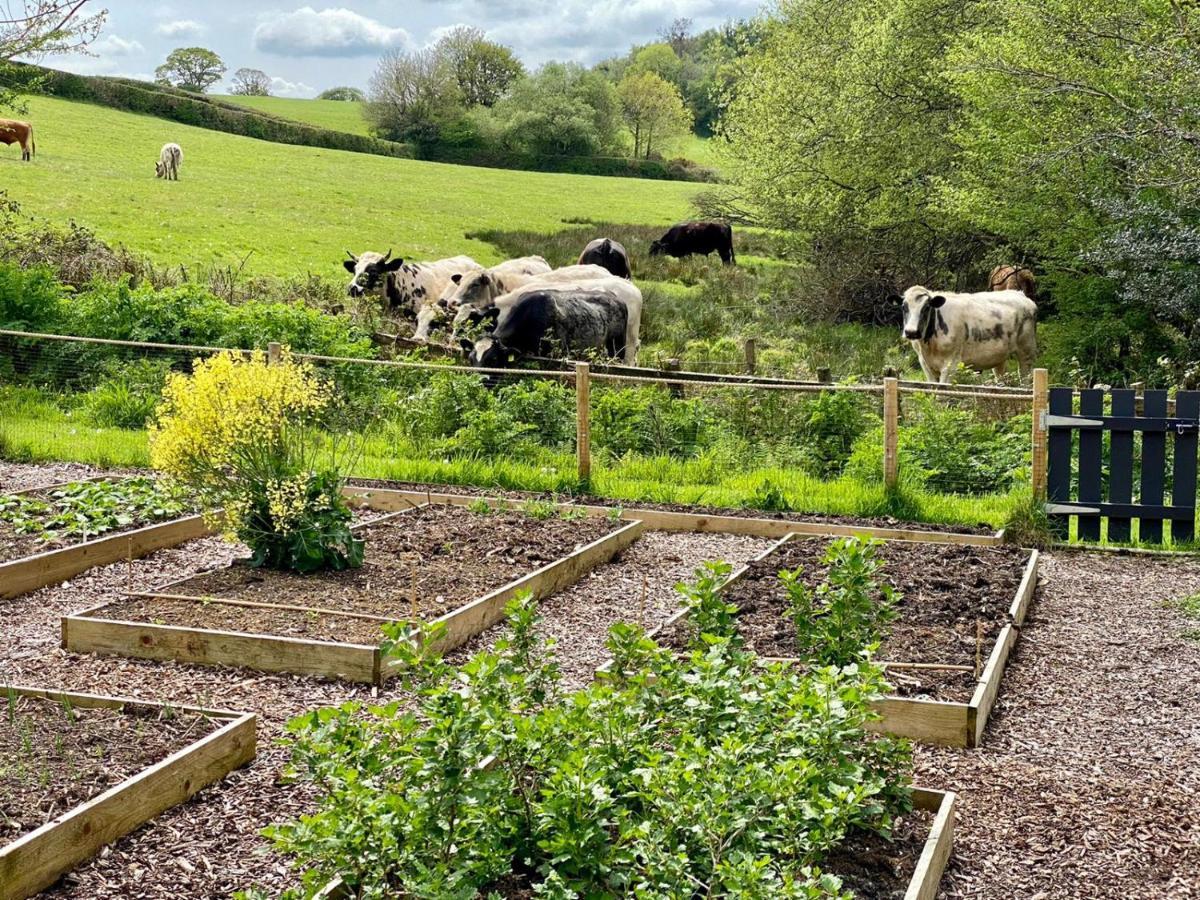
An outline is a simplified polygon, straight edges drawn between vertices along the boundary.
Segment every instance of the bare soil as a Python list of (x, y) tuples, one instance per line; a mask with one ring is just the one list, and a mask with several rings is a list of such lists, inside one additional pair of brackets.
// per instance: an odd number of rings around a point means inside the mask
[(935, 817), (934, 813), (923, 810), (913, 810), (896, 820), (891, 840), (863, 830), (853, 830), (840, 847), (821, 862), (821, 869), (842, 879), (843, 889), (852, 892), (856, 900), (904, 900)]
[(393, 518), (364, 526), (357, 532), (366, 542), (364, 566), (354, 570), (299, 575), (240, 564), (217, 570), (168, 587), (167, 593), (329, 609), (389, 617), (433, 619), (565, 556), (626, 523), (603, 519), (538, 519), (521, 512), (479, 514), (461, 507), (436, 506), (411, 510)]
[(203, 716), (133, 707), (124, 710), (80, 708), (55, 701), (0, 692), (4, 709), (0, 712), (0, 847), (98, 795), (213, 731), (217, 724)]
[[(924, 543), (891, 542), (880, 545), (877, 557), (883, 561), (885, 580), (901, 593), (896, 616), (877, 656), (885, 661), (975, 666), (978, 626), (981, 634), (980, 655), (985, 662), (1000, 631), (1008, 621), (1008, 613), (1029, 556), (1027, 552), (1013, 548), (986, 548)], [(829, 570), (822, 560), (831, 542), (823, 537), (790, 541), (767, 559), (750, 564), (748, 572), (726, 592), (728, 599), (738, 607), (738, 629), (749, 647), (762, 656), (785, 657), (795, 656), (794, 628), (787, 614), (787, 592), (777, 573), (802, 568), (802, 580), (812, 589), (822, 583)], [(935, 670), (893, 669), (887, 674), (899, 695), (969, 702), (976, 684), (973, 673)], [(661, 638), (670, 646), (682, 647), (688, 639), (686, 622), (675, 623)]]

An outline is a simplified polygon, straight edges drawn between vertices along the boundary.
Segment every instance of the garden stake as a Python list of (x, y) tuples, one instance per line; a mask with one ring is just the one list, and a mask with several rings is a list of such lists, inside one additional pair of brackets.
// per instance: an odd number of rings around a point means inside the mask
[(127, 539), (127, 593), (133, 593), (133, 567), (132, 544), (132, 537)]
[(410, 563), (410, 616), (412, 621), (416, 622), (418, 617), (417, 612), (416, 577), (416, 568), (415, 563)]
[(644, 577), (640, 599), (637, 620), (637, 624), (643, 627), (648, 588), (648, 577)]
[(977, 618), (976, 623), (976, 643), (975, 666), (975, 679), (979, 680), (981, 672), (982, 650), (982, 621)]

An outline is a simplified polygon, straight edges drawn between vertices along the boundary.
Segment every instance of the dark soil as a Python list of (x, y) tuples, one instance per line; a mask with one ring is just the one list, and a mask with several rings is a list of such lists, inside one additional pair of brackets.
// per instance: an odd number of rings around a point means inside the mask
[(364, 565), (360, 569), (302, 575), (237, 564), (166, 587), (165, 593), (310, 607), (390, 617), (433, 619), (565, 556), (626, 523), (603, 519), (536, 519), (522, 512), (475, 513), (459, 506), (415, 509), (356, 530), (366, 542)]
[(743, 518), (764, 518), (774, 520), (887, 528), (900, 528), (914, 531), (962, 534), (994, 534), (997, 529), (985, 523), (971, 526), (910, 522), (887, 517), (859, 517), (781, 512), (742, 507), (721, 507), (622, 500), (587, 494), (568, 497), (546, 493), (506, 490), (490, 487), (416, 483), (368, 479), (351, 479), (349, 483), (353, 486), (472, 496), (482, 495), (508, 498), (516, 500), (539, 499), (618, 507), (679, 512), (697, 515), (716, 515)]
[(180, 714), (135, 707), (124, 710), (75, 708), (56, 701), (0, 694), (5, 704), (0, 719), (0, 847), (96, 796), (213, 731), (214, 721), (192, 714)]
[[(1013, 548), (985, 548), (923, 543), (886, 542), (878, 550), (887, 581), (902, 594), (889, 635), (879, 650), (878, 659), (895, 662), (975, 665), (977, 622), (982, 626), (981, 656), (985, 663), (997, 636), (1008, 621), (1008, 612), (1020, 582), (1029, 553)], [(739, 607), (738, 627), (749, 648), (764, 656), (788, 657), (795, 656), (794, 629), (787, 615), (787, 593), (777, 573), (803, 567), (805, 583), (812, 589), (821, 584), (828, 570), (822, 560), (831, 541), (825, 537), (791, 541), (766, 560), (750, 564), (749, 571), (726, 594)], [(973, 673), (935, 670), (893, 669), (887, 675), (899, 695), (968, 702), (976, 685)], [(660, 637), (667, 645), (681, 647), (687, 640), (686, 626), (680, 621)]]
[(151, 623), (163, 625), (290, 637), (300, 639), (370, 645), (376, 645), (382, 640), (381, 621), (340, 615), (271, 608), (240, 606), (221, 603), (163, 598), (147, 598), (135, 597), (118, 601), (104, 608), (102, 617), (106, 619)]
[(4, 562), (13, 561), (58, 548), (61, 544), (45, 540), (35, 535), (19, 533), (8, 522), (0, 521), (0, 563)]
[(843, 889), (852, 893), (856, 900), (903, 900), (936, 816), (930, 811), (914, 810), (895, 822), (892, 839), (888, 840), (872, 832), (857, 829), (849, 835), (838, 850), (826, 857), (820, 864), (821, 869), (842, 879)]

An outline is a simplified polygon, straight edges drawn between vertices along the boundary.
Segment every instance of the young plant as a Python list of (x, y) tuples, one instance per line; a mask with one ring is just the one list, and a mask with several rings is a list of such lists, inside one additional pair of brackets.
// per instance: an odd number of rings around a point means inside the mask
[(173, 374), (168, 381), (156, 423), (150, 430), (152, 463), (199, 500), (206, 516), (221, 523), (228, 537), (245, 542), (253, 551), (253, 564), (305, 573), (327, 568), (337, 570), (361, 566), (364, 545), (350, 529), (351, 512), (342, 495), (348, 461), (336, 438), (332, 444), (316, 430), (320, 416), (330, 403), (329, 389), (308, 366), (294, 362), (287, 352), (273, 364), (258, 350), (247, 358), (228, 352), (197, 362), (192, 375)]
[(531, 499), (525, 503), (522, 509), (527, 516), (536, 520), (547, 520), (554, 517), (558, 511), (556, 506), (552, 501)]
[(833, 542), (823, 559), (829, 570), (825, 580), (813, 591), (803, 581), (804, 570), (782, 571), (778, 574), (788, 593), (788, 614), (795, 626), (797, 655), (818, 665), (846, 666), (861, 660), (864, 651), (876, 648), (883, 638), (886, 625), (894, 618), (898, 594), (881, 577), (883, 565), (877, 556), (879, 542), (849, 538)]
[(724, 562), (707, 562), (694, 572), (694, 582), (677, 584), (674, 589), (683, 596), (695, 640), (703, 642), (705, 634), (713, 638), (726, 639), (738, 644), (742, 641), (737, 631), (735, 617), (738, 610), (737, 606), (726, 601), (721, 591), (732, 570), (732, 566)]
[(467, 507), (469, 511), (477, 515), (489, 516), (492, 512), (491, 507), (487, 500), (481, 498), (472, 501)]

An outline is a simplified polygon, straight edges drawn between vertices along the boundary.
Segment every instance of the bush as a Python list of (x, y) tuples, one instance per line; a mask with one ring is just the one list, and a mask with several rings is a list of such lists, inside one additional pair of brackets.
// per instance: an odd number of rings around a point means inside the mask
[(576, 402), (574, 392), (563, 385), (551, 380), (529, 379), (501, 388), (497, 395), (497, 403), (518, 422), (532, 426), (538, 441), (543, 446), (554, 449), (574, 446), (575, 437)]
[(169, 364), (163, 361), (135, 360), (127, 363), (112, 360), (106, 367), (109, 372), (96, 386), (83, 397), (82, 407), (87, 418), (98, 426), (137, 429), (143, 428), (154, 413), (167, 379)]
[(306, 714), (290, 723), (291, 775), (313, 781), (322, 791), (314, 814), (267, 830), (281, 850), (295, 856), (309, 894), (334, 874), (344, 877), (355, 896), (485, 897), (499, 882), (527, 894), (556, 898), (626, 896), (662, 900), (692, 895), (696, 883), (711, 897), (844, 898), (839, 881), (819, 872), (820, 861), (858, 827), (888, 835), (894, 815), (910, 808), (907, 745), (865, 732), (884, 686), (880, 670), (868, 666), (801, 671), (792, 666), (759, 666), (755, 657), (710, 634), (686, 660), (658, 647), (634, 626), (618, 625), (610, 631), (613, 677), (563, 697), (559, 672), (545, 639), (538, 638), (536, 609), (526, 596), (509, 605), (510, 632), (496, 647), (456, 668), (428, 650), (445, 630), (388, 625), (385, 649), (397, 654), (417, 691), (415, 712), (407, 702), (368, 707), (353, 703)]
[(0, 262), (0, 329), (41, 332), (55, 332), (64, 316), (61, 301), (63, 291), (51, 270), (43, 266), (27, 267)]
[(593, 446), (616, 458), (629, 453), (691, 457), (708, 445), (711, 439), (712, 412), (706, 403), (699, 399), (686, 400), (672, 398), (659, 388), (615, 388), (595, 391), (593, 395), (591, 417)]
[(867, 428), (871, 420), (864, 400), (860, 395), (850, 392), (831, 391), (818, 394), (803, 405), (797, 425), (800, 448), (801, 467), (820, 478), (831, 478), (839, 476), (848, 463), (854, 443)]
[(294, 363), (286, 352), (278, 364), (270, 365), (260, 350), (247, 359), (229, 352), (197, 363), (193, 376), (174, 374), (168, 380), (156, 423), (150, 430), (151, 461), (199, 501), (202, 510), (211, 520), (224, 508), (223, 528), (227, 536), (243, 541), (253, 552), (252, 564), (301, 572), (361, 566), (364, 546), (350, 531), (351, 513), (340, 492), (344, 483), (336, 450), (327, 459), (311, 426), (330, 398), (310, 368)]

